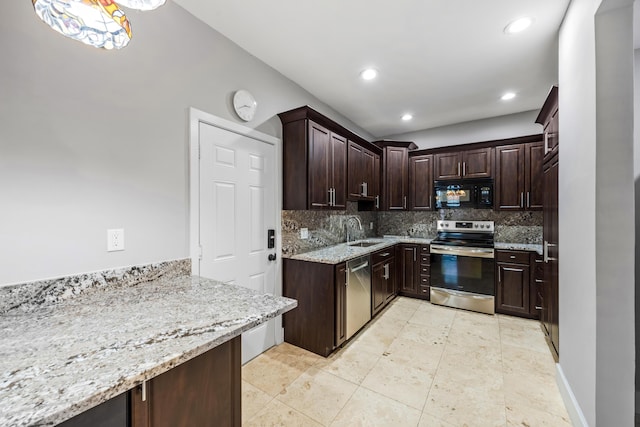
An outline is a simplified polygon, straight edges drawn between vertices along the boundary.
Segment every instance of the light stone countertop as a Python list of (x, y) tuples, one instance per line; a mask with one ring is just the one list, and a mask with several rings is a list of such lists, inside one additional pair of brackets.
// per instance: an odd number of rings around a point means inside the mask
[(386, 236), (382, 238), (370, 238), (350, 243), (367, 242), (377, 243), (375, 245), (364, 247), (351, 246), (345, 243), (327, 247), (312, 251), (285, 257), (290, 259), (330, 264), (336, 264), (370, 254), (379, 250), (401, 243), (430, 244), (432, 239), (424, 238), (414, 238), (407, 236)]
[(496, 242), (494, 245), (495, 249), (519, 250), (520, 250), (537, 252), (536, 253), (542, 256), (543, 252), (542, 244), (529, 244), (511, 243), (507, 243)]
[[(365, 242), (377, 243), (371, 246), (365, 247), (351, 246), (347, 243), (343, 243), (303, 253), (290, 256), (285, 256), (285, 258), (297, 260), (330, 264), (336, 264), (360, 257), (394, 245), (400, 243), (430, 244), (433, 239), (425, 238), (415, 238), (407, 236), (385, 236), (382, 238), (370, 238), (350, 243)], [(534, 251), (542, 255), (542, 245), (536, 244), (504, 243), (497, 242), (494, 245), (495, 249), (506, 249)]]
[(85, 411), (237, 336), (249, 329), (296, 307), (297, 301), (287, 298), (260, 294), (248, 289), (194, 276), (183, 276), (174, 278), (159, 279), (137, 285), (91, 292), (55, 305), (29, 311), (12, 310), (0, 316), (0, 426), (47, 426), (57, 424)]

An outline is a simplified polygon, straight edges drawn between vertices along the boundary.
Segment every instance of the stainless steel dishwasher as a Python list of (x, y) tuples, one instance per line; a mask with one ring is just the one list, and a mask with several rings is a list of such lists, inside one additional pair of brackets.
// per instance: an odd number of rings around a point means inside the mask
[(346, 339), (350, 338), (354, 334), (371, 319), (371, 270), (369, 256), (365, 256), (346, 262), (348, 274), (347, 279), (346, 306)]

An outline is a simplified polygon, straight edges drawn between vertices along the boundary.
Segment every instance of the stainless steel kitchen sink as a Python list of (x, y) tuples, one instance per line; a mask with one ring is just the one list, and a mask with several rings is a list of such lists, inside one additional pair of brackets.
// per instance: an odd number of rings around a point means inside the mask
[(364, 241), (366, 242), (358, 242), (348, 243), (348, 246), (361, 247), (369, 247), (380, 243), (376, 242), (368, 242)]

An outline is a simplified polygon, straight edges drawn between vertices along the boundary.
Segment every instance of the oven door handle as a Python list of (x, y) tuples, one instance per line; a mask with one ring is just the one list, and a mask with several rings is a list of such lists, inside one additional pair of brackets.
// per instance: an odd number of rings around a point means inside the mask
[(474, 248), (456, 247), (450, 246), (436, 245), (430, 244), (430, 250), (431, 254), (435, 254), (454, 255), (471, 257), (484, 258), (494, 258), (494, 249), (484, 248)]

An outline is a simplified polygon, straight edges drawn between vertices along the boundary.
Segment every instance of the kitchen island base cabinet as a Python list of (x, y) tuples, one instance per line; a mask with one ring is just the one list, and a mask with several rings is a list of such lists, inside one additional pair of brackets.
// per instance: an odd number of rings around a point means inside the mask
[(129, 427), (129, 393), (126, 392), (109, 400), (70, 419), (58, 425), (58, 427)]
[(58, 425), (58, 427), (138, 427), (241, 426), (241, 338), (238, 336), (149, 380), (129, 391), (117, 396)]
[(346, 337), (345, 321), (346, 317), (346, 271), (345, 262), (337, 265), (290, 259), (283, 259), (283, 296), (298, 300), (298, 307), (283, 315), (284, 338), (286, 342), (320, 355), (326, 357), (338, 346), (342, 344)]
[[(132, 427), (227, 426), (241, 426), (241, 339), (239, 336), (201, 355), (181, 364), (135, 388), (130, 392)], [(145, 394), (143, 401), (143, 387), (146, 387)]]

